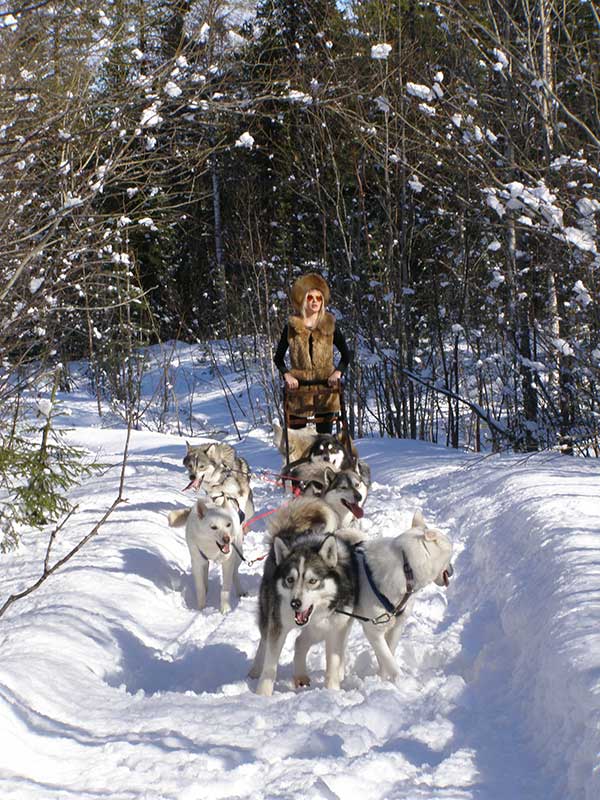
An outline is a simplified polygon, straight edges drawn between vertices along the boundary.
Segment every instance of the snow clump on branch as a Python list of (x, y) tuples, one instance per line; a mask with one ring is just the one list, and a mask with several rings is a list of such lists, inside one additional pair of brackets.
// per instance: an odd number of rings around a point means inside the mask
[(254, 145), (255, 141), (251, 134), (247, 130), (237, 139), (235, 143), (235, 147), (240, 147), (248, 149), (252, 149)]
[(429, 101), (434, 99), (434, 95), (432, 91), (428, 86), (414, 83), (408, 81), (406, 85), (406, 90), (408, 94), (419, 98), (423, 100)]
[(371, 58), (377, 60), (387, 60), (388, 57), (392, 49), (392, 46), (386, 43), (380, 43), (371, 47)]

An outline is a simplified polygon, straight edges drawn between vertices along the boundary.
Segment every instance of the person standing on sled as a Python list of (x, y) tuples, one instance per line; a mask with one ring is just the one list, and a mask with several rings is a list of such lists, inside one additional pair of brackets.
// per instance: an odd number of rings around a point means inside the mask
[[(282, 375), (289, 390), (297, 389), (300, 381), (326, 381), (329, 386), (335, 387), (350, 363), (350, 353), (342, 333), (336, 326), (335, 317), (325, 309), (330, 297), (330, 290), (325, 280), (317, 273), (309, 273), (296, 280), (292, 287), (290, 295), (294, 312), (283, 330), (274, 358), (275, 365)], [(334, 415), (340, 410), (339, 395), (333, 393), (329, 395), (315, 395), (308, 392), (288, 395), (292, 429), (306, 427), (306, 417), (315, 416), (321, 417), (322, 421), (316, 423), (317, 433), (332, 433)], [(339, 351), (340, 360), (334, 369), (334, 346)], [(288, 350), (291, 367), (287, 368), (284, 358)]]

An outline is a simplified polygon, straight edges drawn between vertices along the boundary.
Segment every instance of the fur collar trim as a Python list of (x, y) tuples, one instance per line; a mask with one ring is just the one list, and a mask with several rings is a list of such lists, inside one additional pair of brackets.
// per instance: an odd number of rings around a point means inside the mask
[(304, 335), (308, 337), (312, 332), (318, 332), (327, 335), (332, 335), (335, 330), (335, 317), (329, 312), (325, 312), (323, 318), (315, 328), (311, 329), (306, 328), (303, 318), (298, 316), (290, 316), (288, 323), (297, 335)]

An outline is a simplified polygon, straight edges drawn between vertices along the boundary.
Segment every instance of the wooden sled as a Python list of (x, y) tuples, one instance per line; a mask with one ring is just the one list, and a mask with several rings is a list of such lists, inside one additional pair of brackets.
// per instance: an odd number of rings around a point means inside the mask
[[(304, 381), (300, 380), (298, 388), (291, 390), (284, 381), (282, 388), (283, 414), (283, 434), (285, 445), (286, 464), (290, 462), (288, 431), (292, 424), (302, 420), (307, 424), (316, 424), (322, 422), (332, 422), (337, 433), (342, 433), (342, 440), (345, 446), (349, 446), (350, 440), (348, 429), (343, 388), (343, 384), (341, 380), (333, 387), (329, 386), (326, 380), (318, 380)], [(318, 397), (328, 397), (335, 394), (339, 395), (340, 410), (335, 412), (317, 413), (306, 415), (292, 414), (290, 410), (290, 397), (296, 397), (300, 394), (306, 396), (312, 396), (314, 400), (313, 406), (318, 406)]]

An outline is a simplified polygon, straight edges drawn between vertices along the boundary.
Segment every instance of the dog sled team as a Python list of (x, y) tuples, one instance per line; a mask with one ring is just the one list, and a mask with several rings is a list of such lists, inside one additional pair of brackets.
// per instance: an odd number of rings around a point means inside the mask
[[(312, 645), (324, 641), (326, 659), (325, 686), (338, 690), (345, 674), (345, 649), (351, 625), (356, 618), (375, 654), (381, 677), (394, 681), (400, 676), (394, 653), (416, 593), (430, 583), (447, 586), (451, 571), (452, 544), (445, 534), (428, 526), (419, 510), (414, 515), (411, 526), (394, 538), (363, 538), (360, 523), (371, 482), (369, 467), (359, 456), (346, 431), (333, 435), (331, 426), (340, 413), (341, 392), (335, 390), (349, 362), (349, 353), (332, 315), (324, 311), (330, 292), (322, 277), (312, 273), (297, 280), (290, 295), (296, 312), (284, 330), (275, 357), (287, 390), (284, 427), (274, 426), (274, 441), (284, 459), (281, 477), (292, 486), (294, 496), (271, 514), (267, 524), (270, 540), (259, 591), (259, 644), (249, 675), (258, 680), (256, 691), (262, 695), (272, 695), (282, 648), (290, 631), (297, 630), (293, 663), (293, 681), (296, 688), (310, 685), (306, 657)], [(170, 512), (169, 525), (185, 528), (198, 609), (205, 607), (210, 561), (222, 567), (220, 610), (229, 612), (231, 590), (243, 595), (238, 572), (243, 556), (244, 523), (251, 522), (254, 514), (250, 467), (229, 444), (214, 442), (188, 448), (183, 462), (191, 480), (186, 488), (203, 489), (207, 498), (197, 500), (192, 507)], [(333, 389), (330, 393), (295, 395), (300, 383), (319, 381)], [(341, 353), (337, 368), (333, 364), (333, 345)], [(288, 371), (284, 356), (289, 348), (291, 367)], [(315, 423), (316, 431), (306, 427), (307, 421)]]
[[(284, 466), (281, 474), (293, 479), (300, 492), (271, 515), (268, 522), (270, 543), (259, 591), (259, 620), (260, 642), (249, 676), (258, 679), (257, 693), (272, 695), (280, 654), (289, 632), (298, 628), (294, 657), (294, 686), (299, 687), (310, 685), (306, 665), (308, 650), (318, 642), (325, 641), (327, 688), (338, 689), (344, 677), (344, 652), (352, 620), (358, 619), (377, 659), (381, 676), (395, 681), (400, 674), (393, 654), (416, 592), (431, 582), (446, 586), (451, 573), (452, 544), (446, 535), (427, 526), (420, 511), (415, 513), (411, 527), (394, 538), (363, 539), (359, 526), (370, 483), (369, 467), (358, 459), (352, 464), (340, 440), (332, 435), (289, 432), (295, 457), (293, 470)], [(185, 527), (198, 608), (205, 606), (210, 561), (222, 567), (221, 612), (229, 612), (231, 590), (242, 596), (238, 570), (243, 558), (243, 521), (251, 520), (254, 513), (249, 466), (228, 444), (211, 443), (187, 448), (184, 460), (192, 488), (204, 488), (207, 496), (188, 509), (172, 511), (168, 516), (171, 527)], [(282, 431), (278, 427), (275, 438), (281, 449)]]

